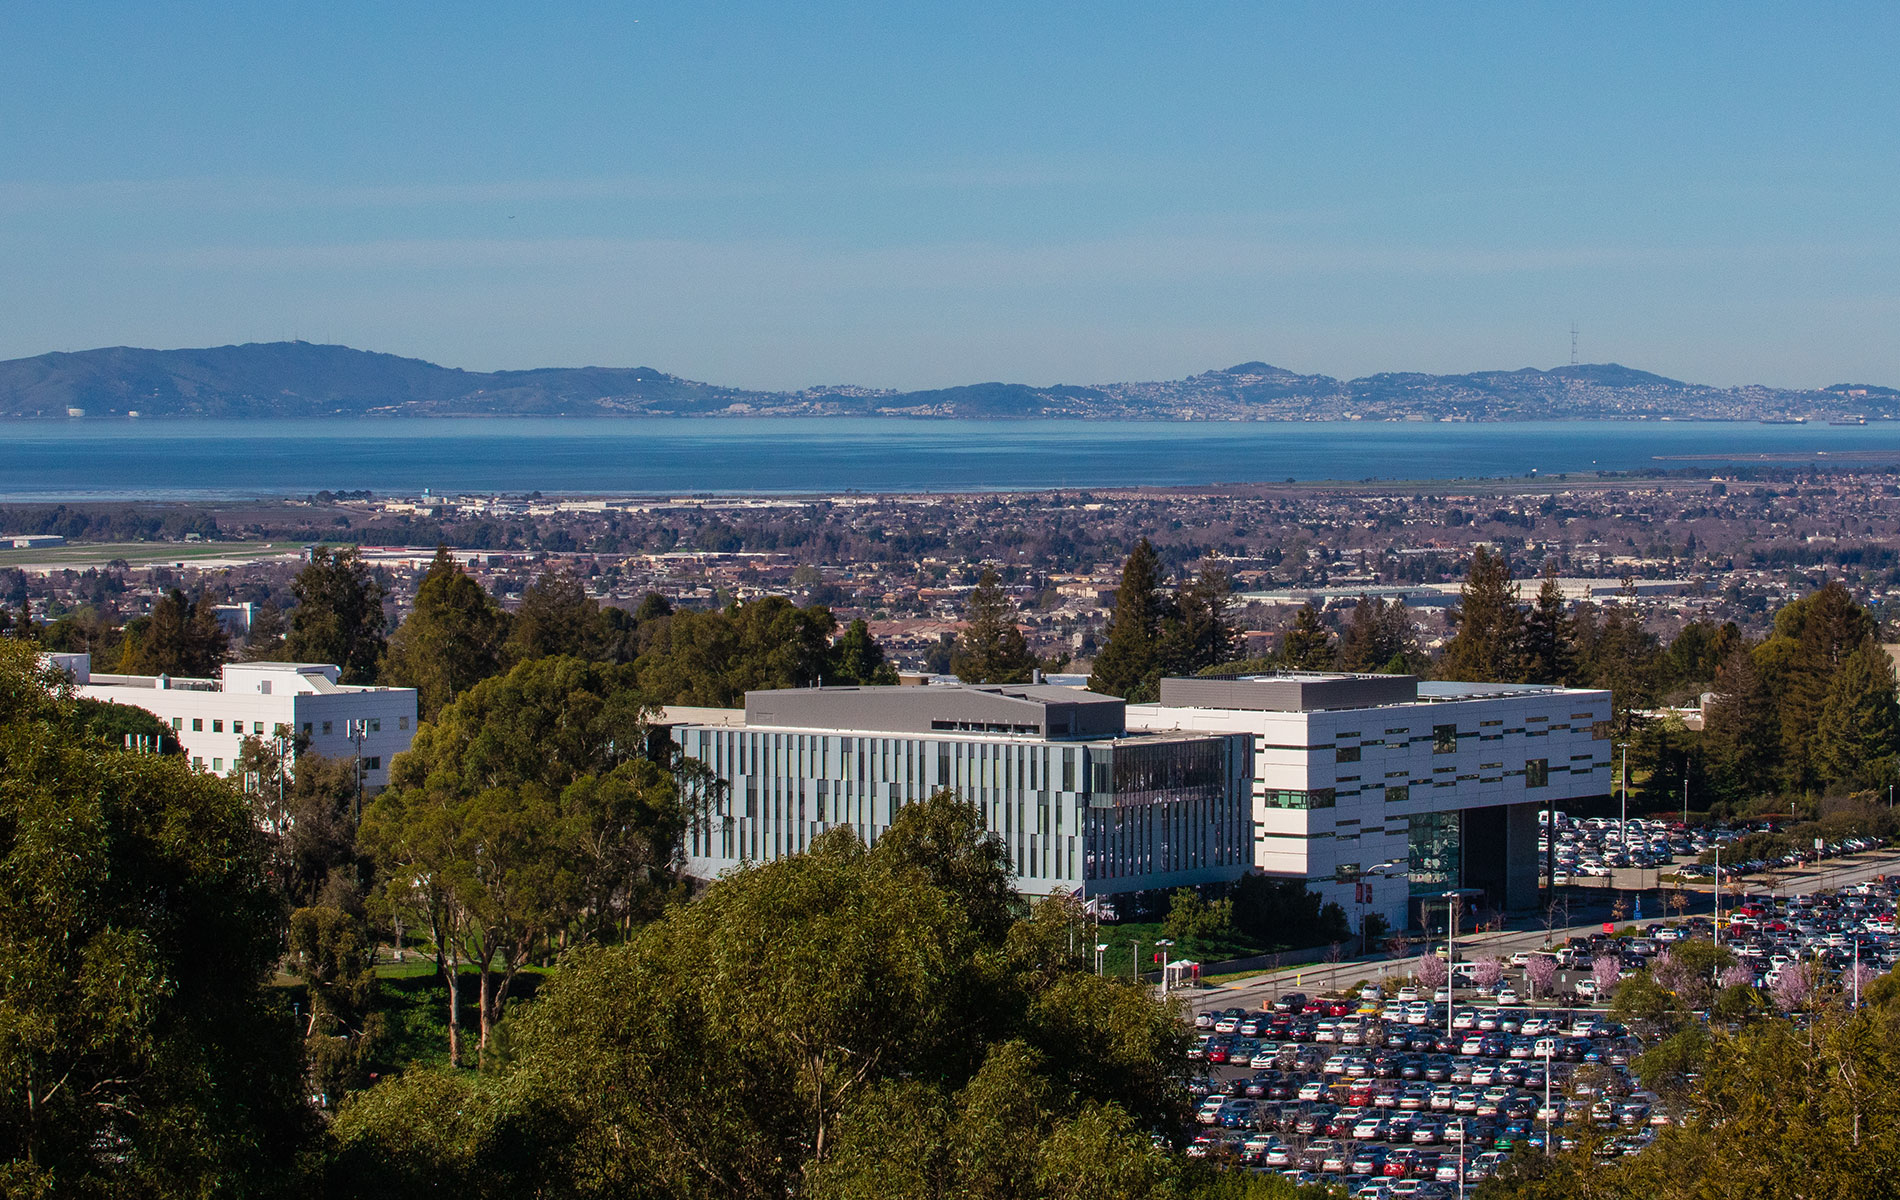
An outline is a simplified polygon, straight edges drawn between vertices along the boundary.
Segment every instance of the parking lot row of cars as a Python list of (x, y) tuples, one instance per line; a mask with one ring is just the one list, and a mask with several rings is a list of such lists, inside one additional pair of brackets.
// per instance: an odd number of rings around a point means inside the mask
[[(1574, 1147), (1586, 1125), (1598, 1134), (1600, 1156), (1640, 1152), (1676, 1115), (1630, 1073), (1644, 1042), (1590, 1001), (1599, 962), (1613, 961), (1620, 976), (1650, 967), (1682, 940), (1715, 938), (1712, 917), (1649, 927), (1636, 936), (1595, 934), (1511, 957), (1502, 979), (1486, 988), (1366, 987), (1355, 994), (1318, 996), (1288, 990), (1260, 1009), (1210, 1009), (1196, 1014), (1198, 1074), (1188, 1084), (1196, 1107), (1192, 1154), (1222, 1158), (1306, 1182), (1321, 1182), (1355, 1197), (1440, 1196), (1488, 1177), (1516, 1147)], [(1723, 985), (1743, 980), (1767, 988), (1785, 971), (1817, 965), (1849, 974), (1855, 962), (1870, 971), (1890, 969), (1900, 957), (1900, 936), (1894, 933), (1900, 877), (1808, 897), (1741, 897), (1724, 910), (1721, 940), (1737, 957)], [(1528, 1004), (1523, 970), (1538, 953), (1552, 957), (1563, 972), (1551, 998)], [(1470, 981), (1474, 963), (1454, 964), (1453, 980)]]

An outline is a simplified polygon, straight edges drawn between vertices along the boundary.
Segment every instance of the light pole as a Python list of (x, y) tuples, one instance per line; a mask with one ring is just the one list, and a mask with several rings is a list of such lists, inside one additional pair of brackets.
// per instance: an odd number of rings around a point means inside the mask
[(1619, 826), (1619, 836), (1620, 850), (1624, 857), (1628, 858), (1627, 827), (1627, 807), (1629, 780), (1627, 762), (1627, 751), (1630, 744), (1626, 741), (1618, 744), (1622, 752), (1621, 787), (1621, 812)]
[(1447, 993), (1447, 1035), (1448, 1041), (1454, 1036), (1455, 986), (1455, 934), (1460, 898), (1456, 890), (1443, 893), (1448, 902), (1446, 987)]
[(1552, 1105), (1552, 1066), (1554, 1046), (1554, 1039), (1547, 1028), (1543, 1036), (1545, 1065), (1546, 1069), (1544, 1074), (1546, 1151), (1547, 1158), (1554, 1153), (1552, 1124), (1554, 1116)]
[(367, 721), (356, 719), (346, 723), (346, 735), (353, 744), (353, 765), (356, 784), (356, 798), (355, 815), (360, 822), (363, 805), (363, 777), (361, 747), (367, 732)]
[(1133, 974), (1133, 981), (1138, 985), (1140, 976), (1139, 965), (1139, 939), (1131, 939), (1131, 967)]
[(1169, 992), (1170, 958), (1169, 949), (1176, 943), (1171, 939), (1164, 938), (1158, 940), (1156, 944), (1160, 954), (1162, 972), (1161, 979), (1161, 995), (1165, 998)]
[(1094, 947), (1095, 955), (1095, 973), (1099, 976), (1104, 975), (1105, 959), (1105, 954), (1108, 948), (1107, 943), (1096, 943)]
[(1720, 905), (1721, 895), (1720, 872), (1720, 841), (1716, 840), (1714, 844), (1713, 907), (1713, 945), (1719, 949), (1721, 936)]

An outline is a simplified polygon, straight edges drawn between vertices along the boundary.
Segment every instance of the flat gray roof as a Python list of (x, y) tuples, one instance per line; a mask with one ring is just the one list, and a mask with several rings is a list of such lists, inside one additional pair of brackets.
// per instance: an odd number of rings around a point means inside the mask
[(1054, 685), (1023, 684), (1019, 685), (967, 685), (832, 687), (754, 691), (746, 694), (745, 723), (750, 726), (854, 730), (901, 733), (955, 732), (1005, 734), (1063, 739), (1117, 737), (1125, 733), (1125, 705), (1122, 699)]

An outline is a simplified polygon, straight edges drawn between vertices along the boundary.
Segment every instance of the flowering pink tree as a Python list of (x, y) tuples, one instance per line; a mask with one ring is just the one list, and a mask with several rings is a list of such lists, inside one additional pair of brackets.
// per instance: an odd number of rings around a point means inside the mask
[(1720, 986), (1727, 988), (1753, 986), (1755, 979), (1755, 974), (1752, 968), (1741, 962), (1736, 962), (1722, 969), (1719, 976)]
[(1498, 985), (1503, 978), (1505, 969), (1502, 961), (1495, 957), (1487, 957), (1478, 960), (1473, 967), (1473, 981), (1481, 988), (1489, 989)]
[(1599, 996), (1607, 998), (1617, 985), (1621, 977), (1621, 964), (1619, 956), (1612, 950), (1597, 954), (1593, 959), (1591, 971), (1598, 990)]
[(1693, 980), (1693, 972), (1685, 965), (1679, 962), (1671, 952), (1665, 949), (1656, 956), (1651, 965), (1651, 975), (1658, 985), (1672, 992), (1681, 993), (1689, 987)]
[(1792, 1012), (1804, 1006), (1812, 996), (1812, 983), (1803, 965), (1790, 963), (1781, 970), (1770, 986), (1770, 994), (1777, 1006), (1785, 1011)]
[(1554, 959), (1546, 955), (1535, 954), (1530, 957), (1525, 970), (1534, 997), (1541, 995), (1548, 996), (1553, 989), (1558, 972), (1558, 966)]
[(1420, 985), (1435, 989), (1445, 984), (1448, 975), (1447, 966), (1443, 959), (1434, 954), (1421, 956), (1415, 973)]

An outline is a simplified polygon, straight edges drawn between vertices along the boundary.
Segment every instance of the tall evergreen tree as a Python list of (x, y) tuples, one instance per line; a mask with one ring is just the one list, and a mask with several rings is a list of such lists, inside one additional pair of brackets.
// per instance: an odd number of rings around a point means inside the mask
[(1575, 623), (1569, 614), (1557, 580), (1554, 562), (1546, 567), (1538, 594), (1524, 622), (1523, 653), (1523, 682), (1568, 686), (1576, 678), (1578, 666), (1576, 649)]
[(1159, 654), (1161, 675), (1191, 676), (1231, 660), (1237, 636), (1228, 614), (1232, 592), (1230, 579), (1225, 569), (1210, 565), (1177, 588), (1171, 612), (1163, 618)]
[(228, 649), (228, 638), (217, 619), (211, 597), (201, 594), (195, 602), (188, 600), (180, 590), (173, 589), (156, 603), (152, 615), (126, 640), (121, 662), (128, 673), (152, 675), (163, 674), (193, 678), (209, 677), (216, 672)]
[(1316, 608), (1309, 602), (1298, 611), (1293, 625), (1284, 636), (1281, 647), (1281, 659), (1286, 667), (1297, 670), (1327, 670), (1335, 664), (1335, 656), (1331, 632), (1322, 621)]
[(847, 685), (893, 685), (899, 682), (895, 668), (888, 662), (883, 647), (872, 637), (865, 621), (860, 618), (852, 620), (832, 648), (831, 664), (826, 675), (826, 681)]
[(1896, 681), (1891, 659), (1880, 645), (1869, 638), (1850, 654), (1834, 675), (1815, 730), (1815, 757), (1822, 779), (1830, 784), (1852, 787), (1874, 787), (1895, 781), (1896, 755), (1900, 753), (1900, 707), (1896, 707)]
[(536, 658), (559, 656), (595, 657), (588, 652), (596, 639), (602, 611), (577, 576), (565, 571), (546, 571), (524, 590), (521, 603), (513, 613), (503, 659), (510, 665)]
[(1768, 790), (1772, 783), (1771, 773), (1778, 757), (1780, 744), (1775, 701), (1748, 647), (1738, 646), (1717, 670), (1712, 695), (1706, 714), (1703, 743), (1713, 779), (1731, 801), (1744, 800)]
[(1414, 670), (1417, 653), (1411, 627), (1410, 614), (1401, 600), (1387, 601), (1361, 595), (1341, 634), (1338, 651), (1339, 669), (1361, 673), (1402, 673)]
[(290, 631), (285, 640), (285, 655), (290, 661), (329, 663), (340, 666), (342, 682), (354, 684), (373, 683), (385, 646), (386, 621), (382, 606), (387, 590), (363, 562), (357, 547), (330, 549), (319, 545), (291, 585), (297, 604), (291, 615)]
[(1780, 726), (1782, 782), (1791, 791), (1811, 790), (1821, 782), (1820, 766), (1815, 757), (1815, 733), (1835, 675), (1845, 661), (1864, 644), (1877, 641), (1877, 625), (1869, 613), (1857, 604), (1839, 581), (1831, 581), (1818, 590), (1787, 605), (1776, 614), (1773, 634), (1756, 649), (1756, 664), (1776, 700)]
[(1656, 702), (1661, 651), (1657, 638), (1646, 630), (1639, 615), (1615, 603), (1604, 606), (1601, 622), (1591, 642), (1589, 658), (1584, 664), (1590, 685), (1611, 690), (1614, 716), (1620, 737), (1632, 734), (1635, 712), (1653, 707)]
[(245, 661), (275, 661), (283, 655), (288, 624), (284, 614), (273, 602), (265, 601), (254, 610), (242, 655)]
[(1126, 558), (1105, 645), (1097, 656), (1088, 689), (1106, 695), (1117, 695), (1133, 702), (1148, 702), (1156, 698), (1159, 657), (1159, 633), (1164, 604), (1158, 590), (1158, 559), (1150, 542), (1142, 537)]
[(432, 563), (419, 586), (413, 608), (389, 642), (383, 674), (390, 683), (417, 688), (420, 718), (430, 721), (461, 692), (500, 671), (501, 647), (507, 632), (507, 616), (485, 590), (462, 569), (445, 547), (439, 547)]
[(1504, 557), (1480, 545), (1474, 552), (1466, 581), (1461, 589), (1459, 606), (1447, 615), (1457, 631), (1446, 647), (1437, 668), (1443, 679), (1476, 682), (1513, 682), (1521, 678), (1524, 620), (1517, 590)]
[(1015, 618), (1014, 608), (1002, 589), (1000, 579), (993, 568), (985, 568), (969, 600), (965, 613), (965, 626), (956, 639), (951, 658), (951, 671), (965, 683), (1027, 683), (1039, 661), (1030, 651)]

